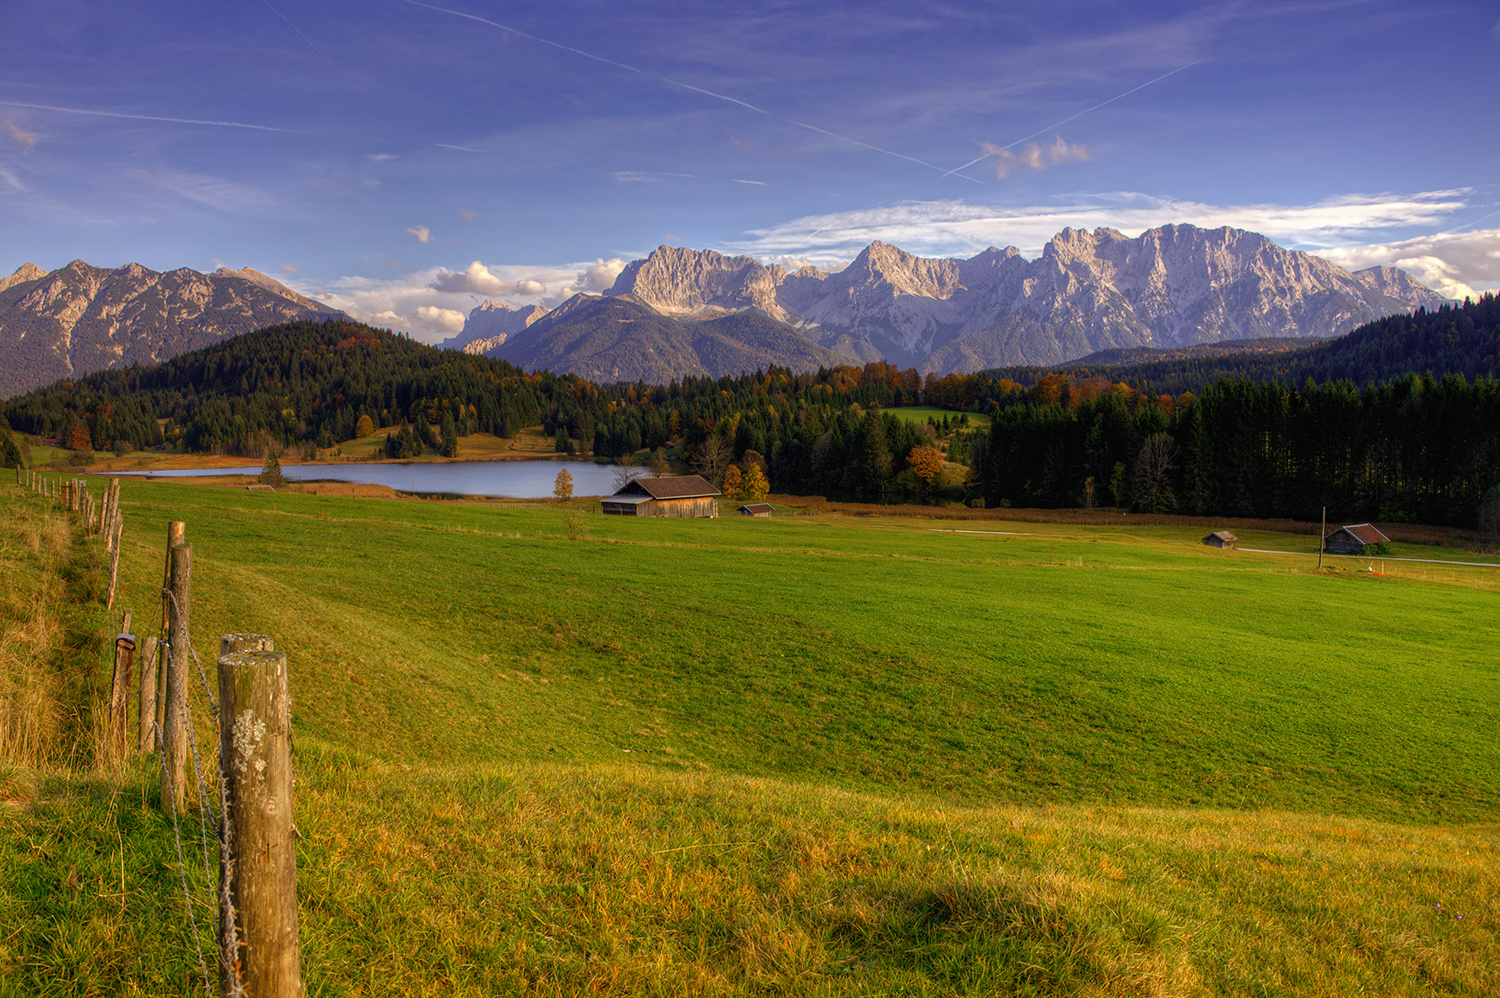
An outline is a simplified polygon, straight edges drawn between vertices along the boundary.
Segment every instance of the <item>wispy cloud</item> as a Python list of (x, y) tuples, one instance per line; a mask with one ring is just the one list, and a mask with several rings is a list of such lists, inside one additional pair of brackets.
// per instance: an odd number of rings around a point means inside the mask
[(269, 193), (254, 187), (219, 177), (184, 171), (150, 171), (139, 169), (130, 171), (130, 177), (143, 181), (155, 189), (163, 191), (182, 199), (222, 211), (237, 214), (251, 214), (266, 211), (277, 206), (277, 199)]
[(443, 143), (435, 143), (435, 147), (468, 153), (481, 153), (484, 151), (479, 149), (455, 144)]
[[(405, 0), (413, 6), (481, 23), (515, 36), (642, 77), (670, 87), (677, 88), (733, 105), (797, 128), (810, 131), (887, 156), (919, 165), (947, 176), (954, 173), (925, 160), (876, 145), (809, 123), (781, 116), (755, 104), (731, 95), (691, 84), (517, 29), (509, 25), (484, 17), (414, 0)], [(973, 178), (961, 177), (972, 182)]]
[(34, 150), (39, 137), (36, 132), (25, 130), (19, 120), (12, 116), (7, 115), (0, 119), (0, 126), (3, 126), (10, 139), (19, 147), (22, 154), (29, 154)]
[(415, 226), (413, 227), (408, 227), (404, 230), (419, 242), (428, 245), (434, 244), (438, 241), (427, 226)]
[(687, 173), (656, 171), (652, 172), (642, 171), (616, 171), (613, 175), (617, 183), (655, 183), (667, 179), (680, 179), (704, 181), (710, 183), (730, 183), (757, 186), (769, 186), (766, 182), (757, 180), (736, 178), (709, 178)]
[(291, 134), (302, 134), (289, 129), (256, 124), (221, 120), (212, 120), (140, 114), (93, 109), (77, 108), (0, 100), (0, 106), (4, 106), (80, 115), (205, 126), (235, 128)]

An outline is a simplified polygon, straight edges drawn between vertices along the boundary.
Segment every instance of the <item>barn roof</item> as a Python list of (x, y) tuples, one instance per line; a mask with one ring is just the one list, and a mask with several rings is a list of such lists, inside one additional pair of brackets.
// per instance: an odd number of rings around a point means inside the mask
[(1353, 525), (1346, 525), (1330, 533), (1329, 538), (1340, 532), (1346, 532), (1359, 541), (1361, 545), (1371, 545), (1383, 542), (1388, 542), (1389, 538), (1369, 523)]
[(774, 512), (774, 507), (768, 503), (755, 503), (751, 504), (745, 504), (738, 508), (742, 511), (748, 511), (754, 513), (770, 513)]
[(1226, 530), (1212, 532), (1208, 537), (1216, 537), (1224, 542), (1233, 543), (1238, 541), (1237, 536)]
[(643, 494), (659, 500), (666, 499), (713, 497), (723, 494), (710, 483), (699, 475), (689, 475), (654, 478), (636, 478), (615, 493), (616, 496), (635, 495)]

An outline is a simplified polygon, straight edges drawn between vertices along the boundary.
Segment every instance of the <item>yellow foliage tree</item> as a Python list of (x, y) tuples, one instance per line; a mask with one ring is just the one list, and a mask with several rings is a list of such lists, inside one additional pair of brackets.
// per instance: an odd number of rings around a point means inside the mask
[(558, 474), (555, 481), (554, 496), (560, 501), (567, 501), (573, 495), (573, 479), (568, 469), (562, 469)]
[(751, 462), (744, 474), (741, 489), (741, 498), (750, 502), (759, 502), (765, 499), (769, 491), (769, 484), (759, 465)]
[(368, 414), (362, 414), (358, 419), (355, 432), (356, 438), (363, 438), (373, 435), (375, 431), (373, 421)]

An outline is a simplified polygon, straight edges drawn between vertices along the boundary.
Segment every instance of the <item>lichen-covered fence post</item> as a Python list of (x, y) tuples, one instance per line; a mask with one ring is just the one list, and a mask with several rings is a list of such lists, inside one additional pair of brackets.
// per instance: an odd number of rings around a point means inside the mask
[[(225, 849), (231, 856), (227, 868), (230, 889), (221, 939), (234, 941), (233, 969), (237, 969), (246, 994), (255, 998), (302, 998), (302, 982), (297, 907), (295, 842), (292, 811), (291, 713), (286, 653), (269, 650), (243, 650), (224, 653), (218, 660), (221, 770), (226, 788)], [(221, 648), (256, 639), (269, 640), (257, 635), (226, 635)]]

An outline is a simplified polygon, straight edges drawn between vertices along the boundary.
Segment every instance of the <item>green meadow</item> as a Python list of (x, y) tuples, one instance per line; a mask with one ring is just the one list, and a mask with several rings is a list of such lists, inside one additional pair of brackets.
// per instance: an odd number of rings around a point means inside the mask
[[(1332, 558), (1319, 571), (1309, 537), (1258, 532), (1244, 542), (1292, 556), (1206, 549), (1201, 526), (1094, 526), (829, 515), (682, 521), (598, 517), (586, 505), (372, 501), (127, 481), (121, 604), (135, 609), (137, 633), (155, 632), (167, 521), (183, 519), (194, 551), (193, 643), (210, 670), (220, 633), (267, 632), (290, 657), (297, 748), (303, 945), (308, 994), (1470, 994), (1500, 991), (1500, 776), (1499, 567), (1385, 566)], [(67, 533), (64, 517), (7, 483), (0, 491), (9, 521), (0, 564), (15, 592), (49, 586), (65, 617), (29, 660), (73, 721), (54, 725), (58, 747), (0, 771), (0, 994), (187, 993), (201, 986), (169, 824), (154, 807), (153, 759), (105, 773), (60, 743), (89, 731), (85, 684), (55, 675), (104, 674), (101, 638), (84, 638), (99, 584), (98, 540)], [(39, 600), (13, 596), (5, 613), (13, 634), (39, 635)], [(1398, 544), (1391, 555), (1496, 561)]]

